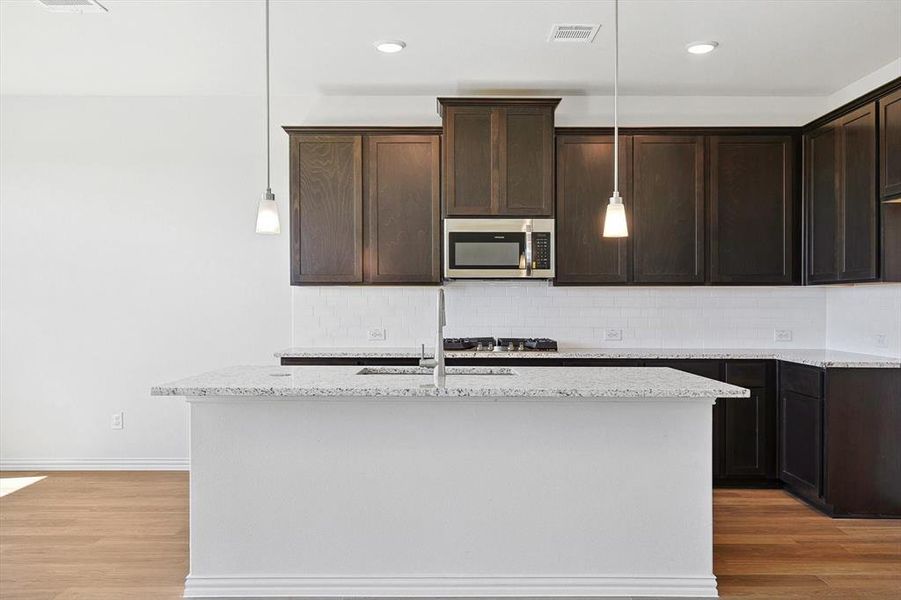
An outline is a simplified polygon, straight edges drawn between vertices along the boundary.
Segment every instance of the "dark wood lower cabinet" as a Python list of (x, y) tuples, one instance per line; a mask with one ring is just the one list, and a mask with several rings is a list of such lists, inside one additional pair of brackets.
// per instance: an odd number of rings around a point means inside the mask
[(901, 369), (825, 369), (782, 363), (781, 374), (781, 399), (782, 455), (780, 477), (787, 489), (832, 516), (901, 517), (901, 379)]
[(782, 434), (781, 438), (782, 454), (780, 473), (781, 480), (809, 499), (818, 499), (822, 497), (822, 441), (823, 403), (822, 399), (807, 396), (790, 391), (783, 391), (781, 399), (781, 412)]
[(775, 391), (775, 366), (773, 361), (727, 361), (725, 365), (725, 382), (750, 389), (750, 397), (721, 399), (723, 435), (721, 477), (725, 480), (765, 482), (777, 480), (777, 445), (776, 441), (777, 419), (777, 407)]
[(824, 430), (825, 500), (835, 516), (878, 516), (901, 517), (901, 369), (827, 369), (825, 376)]
[(767, 429), (767, 411), (768, 407), (766, 388), (750, 388), (751, 397), (747, 398), (731, 398), (723, 400), (723, 425), (724, 433), (722, 477), (753, 478), (766, 478), (768, 474)]

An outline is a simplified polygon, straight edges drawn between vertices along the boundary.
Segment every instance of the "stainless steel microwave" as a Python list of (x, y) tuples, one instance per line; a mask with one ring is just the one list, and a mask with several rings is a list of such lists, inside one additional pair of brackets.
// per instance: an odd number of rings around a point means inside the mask
[(444, 277), (450, 279), (522, 278), (543, 279), (553, 278), (555, 270), (554, 219), (520, 219), (502, 218), (468, 219), (453, 218), (444, 220)]

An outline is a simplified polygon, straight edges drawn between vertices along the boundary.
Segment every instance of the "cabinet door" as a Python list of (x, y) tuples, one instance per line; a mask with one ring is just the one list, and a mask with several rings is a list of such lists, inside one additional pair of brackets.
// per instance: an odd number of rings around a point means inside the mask
[(881, 198), (886, 199), (901, 196), (901, 88), (892, 93), (885, 96), (879, 100), (880, 132), (879, 136), (880, 144), (880, 174)]
[[(702, 137), (658, 136), (633, 136), (633, 236), (634, 281), (645, 283), (702, 283), (704, 279), (704, 146)], [(624, 202), (628, 204), (630, 199), (625, 197)]]
[[(602, 234), (607, 201), (613, 190), (613, 136), (567, 136), (557, 137), (557, 175), (556, 180), (557, 196), (556, 283), (625, 283), (629, 281), (629, 238), (604, 238)], [(624, 197), (630, 199), (631, 163), (631, 137), (620, 137), (620, 164), (622, 168), (620, 175)], [(626, 201), (627, 224), (632, 228), (631, 211), (632, 202)]]
[(767, 361), (736, 360), (725, 362), (725, 382), (750, 389), (750, 398), (726, 398), (719, 401), (722, 409), (721, 425), (723, 429), (722, 464), (722, 478), (737, 480), (764, 480), (777, 478), (776, 451), (777, 412), (775, 388), (774, 363)]
[(838, 208), (840, 192), (839, 183), (839, 131), (834, 122), (812, 132), (805, 136), (805, 156), (807, 239), (808, 252), (807, 265), (807, 280), (811, 283), (835, 281), (838, 276), (838, 264), (839, 246), (837, 238), (838, 224)]
[(871, 280), (877, 278), (877, 259), (876, 214), (878, 203), (876, 184), (876, 107), (874, 102), (843, 117), (839, 125), (841, 129), (840, 172), (841, 191), (839, 208), (840, 254), (838, 279), (844, 281)]
[(767, 448), (776, 441), (770, 441), (767, 413), (770, 404), (768, 400), (766, 388), (755, 387), (750, 389), (750, 398), (729, 398), (718, 400), (722, 404), (723, 448), (723, 469), (722, 476), (728, 478), (766, 478), (770, 471)]
[(446, 212), (447, 216), (473, 216), (493, 214), (497, 209), (499, 157), (497, 151), (499, 144), (500, 114), (490, 107), (476, 106), (472, 107), (446, 107), (445, 146), (445, 192)]
[(901, 201), (883, 201), (881, 208), (881, 219), (882, 237), (881, 242), (882, 260), (881, 264), (882, 272), (882, 280), (886, 282), (901, 282)]
[(293, 135), (290, 142), (291, 212), (291, 284), (320, 283), (358, 283), (362, 281), (362, 256), (362, 139), (360, 135)]
[(782, 433), (781, 440), (782, 456), (780, 474), (782, 480), (812, 498), (822, 497), (822, 463), (823, 449), (822, 438), (823, 414), (822, 399), (806, 396), (790, 391), (783, 391), (781, 398), (781, 415)]
[(791, 136), (718, 136), (709, 138), (708, 179), (709, 207), (709, 252), (711, 281), (722, 283), (783, 284), (794, 280), (794, 243), (796, 239), (793, 214), (795, 203), (793, 175), (795, 146)]
[(438, 283), (440, 279), (440, 140), (438, 135), (379, 135), (367, 137), (366, 217), (365, 242), (365, 281), (375, 283)]
[(500, 146), (498, 156), (498, 214), (513, 216), (552, 216), (554, 199), (554, 130), (553, 107), (505, 107), (498, 109)]
[(825, 374), (827, 395), (825, 404), (824, 495), (827, 502), (840, 514), (879, 515), (901, 517), (901, 416), (901, 369), (855, 369), (828, 369)]

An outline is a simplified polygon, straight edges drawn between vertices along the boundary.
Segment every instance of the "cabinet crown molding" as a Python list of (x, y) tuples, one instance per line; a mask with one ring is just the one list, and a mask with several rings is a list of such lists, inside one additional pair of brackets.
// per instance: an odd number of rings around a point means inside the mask
[(555, 108), (561, 101), (562, 97), (490, 97), (487, 96), (483, 97), (437, 97), (437, 111), (440, 117), (444, 118), (444, 108), (450, 106), (503, 106), (507, 107), (514, 106), (527, 106), (544, 107), (549, 106)]

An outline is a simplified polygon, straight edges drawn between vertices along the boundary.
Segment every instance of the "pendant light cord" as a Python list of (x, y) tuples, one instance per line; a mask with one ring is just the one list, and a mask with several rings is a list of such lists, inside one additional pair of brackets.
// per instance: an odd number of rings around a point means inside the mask
[(267, 162), (267, 192), (271, 192), (271, 187), (270, 174), (271, 170), (270, 163), (270, 43), (269, 39), (270, 35), (269, 14), (269, 0), (266, 0), (265, 8), (266, 20), (265, 27), (266, 49), (266, 144), (267, 148), (266, 152)]
[(619, 160), (618, 145), (618, 48), (618, 0), (614, 0), (614, 35), (615, 39), (614, 54), (614, 197), (619, 197), (618, 178), (618, 164)]

